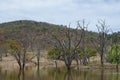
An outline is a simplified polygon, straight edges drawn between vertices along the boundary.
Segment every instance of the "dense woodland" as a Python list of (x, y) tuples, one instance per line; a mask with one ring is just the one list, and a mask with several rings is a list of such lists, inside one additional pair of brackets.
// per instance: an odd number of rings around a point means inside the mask
[[(26, 20), (22, 20), (18, 21), (3, 23), (0, 24), (0, 59), (2, 62), (2, 57), (8, 56), (11, 55), (15, 58), (20, 68), (20, 69), (24, 69), (25, 66), (28, 61), (32, 61), (32, 60), (35, 56), (37, 58), (37, 62), (35, 63), (39, 66), (40, 65), (39, 63), (41, 50), (45, 50), (48, 51), (48, 58), (55, 60), (56, 65), (57, 67), (57, 63), (56, 60), (60, 60), (64, 62), (68, 70), (71, 68), (71, 64), (74, 59), (77, 63), (77, 67), (79, 65), (86, 65), (90, 63), (89, 59), (91, 58), (89, 57), (95, 56), (98, 54), (100, 57), (101, 66), (104, 67), (104, 63), (107, 62), (116, 64), (116, 68), (118, 68), (120, 61), (120, 32), (112, 32), (109, 28), (105, 21), (98, 21), (96, 27), (98, 30), (97, 32), (93, 32), (86, 29), (90, 26), (84, 21), (84, 20), (80, 22), (78, 21), (76, 26), (75, 28), (71, 28), (71, 25), (67, 26), (51, 24), (43, 22), (30, 21)], [(27, 58), (27, 55), (29, 52), (33, 52), (31, 53), (35, 55), (28, 60)]]

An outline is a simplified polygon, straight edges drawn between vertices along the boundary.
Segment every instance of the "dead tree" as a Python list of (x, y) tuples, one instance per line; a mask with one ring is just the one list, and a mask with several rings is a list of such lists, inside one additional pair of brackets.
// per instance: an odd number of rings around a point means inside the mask
[(78, 55), (80, 54), (75, 52), (77, 51), (79, 46), (80, 46), (81, 41), (83, 37), (83, 32), (82, 28), (84, 27), (80, 27), (83, 25), (80, 25), (79, 21), (76, 29), (74, 29), (70, 28), (70, 24), (69, 27), (65, 27), (61, 29), (58, 30), (59, 32), (60, 33), (56, 32), (58, 33), (53, 32), (52, 34), (55, 45), (57, 45), (59, 50), (60, 51), (58, 56), (59, 56), (61, 60), (63, 60), (68, 70), (70, 70), (71, 65), (73, 60), (75, 59), (75, 55), (78, 54)]
[(25, 66), (27, 62), (27, 52), (29, 47), (29, 43), (28, 34), (26, 33), (22, 34), (24, 33), (22, 31), (19, 35), (15, 36), (13, 40), (10, 41), (9, 45), (11, 52), (10, 50), (11, 55), (15, 58), (20, 68), (20, 70), (24, 70)]
[(35, 43), (36, 45), (35, 44), (36, 49), (36, 53), (37, 61), (38, 69), (39, 71), (40, 61), (40, 56), (41, 50), (43, 46), (42, 45), (42, 33), (41, 35), (40, 33), (36, 35)]
[(23, 62), (23, 67), (22, 68), (24, 69), (26, 63), (27, 57), (27, 51), (29, 47), (29, 42), (27, 38), (27, 35), (23, 36), (23, 39), (20, 40), (20, 43), (23, 49), (23, 60), (22, 64)]
[(37, 61), (38, 71), (39, 69), (40, 63), (40, 59), (41, 51), (44, 50), (46, 45), (45, 45), (47, 41), (47, 37), (48, 37), (46, 32), (44, 32), (40, 31), (36, 33), (35, 40), (34, 41), (36, 54)]
[[(87, 23), (86, 25), (84, 20), (83, 20), (82, 24), (83, 22), (82, 26), (80, 26), (83, 33), (81, 44), (81, 47), (80, 47), (83, 53), (82, 59), (83, 57), (82, 61), (83, 59), (83, 63), (85, 66), (88, 62), (87, 59), (87, 55), (86, 48), (87, 50), (86, 43), (86, 33), (88, 25)], [(78, 23), (78, 25), (79, 25), (79, 24)]]
[(99, 22), (98, 20), (98, 25), (96, 25), (96, 26), (98, 30), (98, 39), (96, 40), (91, 40), (94, 45), (94, 46), (98, 52), (100, 56), (100, 59), (101, 65), (103, 68), (105, 57), (106, 55), (108, 42), (107, 41), (107, 35), (109, 31), (108, 27), (110, 26), (106, 25), (105, 21), (101, 20)]

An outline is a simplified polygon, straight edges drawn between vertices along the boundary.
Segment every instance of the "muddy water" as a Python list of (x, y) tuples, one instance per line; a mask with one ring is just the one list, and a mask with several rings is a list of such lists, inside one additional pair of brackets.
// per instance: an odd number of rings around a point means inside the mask
[(13, 70), (6, 70), (0, 69), (0, 80), (120, 80), (120, 72), (119, 72), (115, 70), (107, 69), (103, 70), (99, 69), (84, 69), (76, 70), (72, 69), (71, 71), (67, 71), (65, 68), (61, 68), (57, 69), (53, 68), (42, 69), (38, 70), (38, 69), (34, 67), (35, 68), (26, 68), (24, 72), (22, 70), (21, 72), (18, 70), (17, 69)]

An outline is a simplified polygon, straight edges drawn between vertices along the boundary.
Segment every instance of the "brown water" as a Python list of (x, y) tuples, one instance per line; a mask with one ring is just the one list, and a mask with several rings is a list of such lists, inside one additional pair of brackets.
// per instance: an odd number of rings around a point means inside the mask
[(71, 71), (67, 72), (65, 68), (62, 68), (58, 69), (52, 68), (37, 70), (37, 68), (26, 68), (25, 72), (19, 73), (19, 70), (4, 70), (0, 69), (0, 80), (120, 80), (120, 72), (116, 72), (116, 70), (107, 69), (103, 70), (99, 69), (86, 69), (76, 70), (72, 69)]

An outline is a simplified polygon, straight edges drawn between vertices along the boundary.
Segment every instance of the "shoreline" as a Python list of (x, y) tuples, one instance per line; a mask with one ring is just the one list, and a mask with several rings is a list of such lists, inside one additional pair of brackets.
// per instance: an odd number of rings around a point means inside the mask
[[(104, 66), (105, 67), (101, 67), (100, 63), (95, 64), (97, 63), (91, 63), (85, 66), (80, 64), (78, 65), (80, 66), (77, 66), (75, 61), (74, 60), (71, 66), (73, 69), (79, 69), (77, 68), (82, 69), (116, 69), (116, 65), (114, 64), (105, 63)], [(15, 59), (11, 56), (7, 57), (4, 57), (2, 61), (0, 61), (0, 68), (4, 70), (17, 69), (19, 68), (18, 64)], [(56, 66), (54, 60), (44, 59), (46, 58), (41, 58), (40, 61), (40, 69), (44, 68), (55, 67), (56, 69)], [(57, 60), (57, 65), (58, 69), (60, 67), (65, 67), (65, 65), (63, 61), (61, 61)], [(33, 64), (35, 63), (29, 62), (27, 64), (26, 62), (26, 67), (35, 67), (38, 65)], [(37, 59), (32, 60), (35, 62), (36, 60)], [(119, 68), (120, 70), (120, 65)]]

